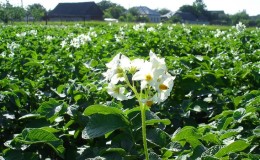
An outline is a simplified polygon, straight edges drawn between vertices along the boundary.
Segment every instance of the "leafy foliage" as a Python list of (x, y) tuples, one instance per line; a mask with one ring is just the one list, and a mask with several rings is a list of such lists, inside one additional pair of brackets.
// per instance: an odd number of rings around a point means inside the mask
[(90, 23), (85, 26), (79, 25), (50, 26), (32, 25), (1, 26), (0, 66), (0, 157), (6, 159), (85, 159), (89, 158), (104, 159), (144, 159), (142, 143), (140, 110), (136, 101), (132, 100), (117, 102), (107, 94), (102, 74), (106, 69), (105, 65), (114, 55), (121, 53), (131, 57), (138, 57), (147, 58), (150, 50), (165, 58), (170, 73), (176, 77), (174, 86), (170, 96), (164, 103), (153, 105), (146, 113), (147, 137), (150, 159), (259, 159), (260, 155), (259, 142), (260, 123), (259, 118), (260, 90), (260, 46), (259, 41), (260, 29), (228, 28), (221, 28), (202, 26), (168, 25), (122, 24)]

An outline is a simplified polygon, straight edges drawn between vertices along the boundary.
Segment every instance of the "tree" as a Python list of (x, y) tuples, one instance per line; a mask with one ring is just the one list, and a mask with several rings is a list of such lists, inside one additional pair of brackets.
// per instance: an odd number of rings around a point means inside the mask
[(25, 10), (21, 7), (14, 7), (8, 2), (10, 1), (6, 1), (6, 3), (4, 4), (0, 4), (0, 21), (1, 19), (4, 23), (8, 23), (10, 21), (18, 20), (22, 20), (22, 19), (25, 15)]
[(129, 8), (128, 11), (123, 14), (119, 17), (119, 20), (125, 22), (132, 22), (136, 21), (139, 14), (137, 9), (133, 7), (134, 8)]
[(170, 10), (165, 8), (161, 8), (163, 9), (159, 9), (155, 10), (159, 13), (161, 14), (159, 15), (164, 15), (170, 12)]
[(194, 15), (198, 17), (203, 15), (206, 16), (207, 14), (206, 6), (203, 1), (204, 0), (195, 0), (193, 3), (193, 5), (184, 5), (179, 8), (179, 11), (192, 13)]
[(122, 14), (119, 18), (120, 21), (129, 22), (133, 22), (137, 21), (138, 17), (139, 17), (139, 13), (137, 8), (133, 7), (131, 8), (129, 8), (127, 12), (126, 11), (123, 15)]
[(103, 0), (100, 2), (96, 4), (100, 7), (100, 8), (102, 11), (106, 11), (105, 10), (110, 8), (111, 7), (115, 6), (116, 4), (111, 2), (107, 0)]
[(196, 11), (194, 7), (190, 5), (184, 5), (180, 7), (178, 11), (184, 12), (188, 12), (194, 14), (192, 15), (196, 15)]
[(0, 10), (0, 16), (1, 20), (5, 23), (8, 23), (11, 19), (12, 5), (8, 2), (10, 1), (6, 1), (6, 4), (0, 4), (1, 5)]
[(119, 5), (115, 5), (117, 6), (113, 6), (105, 10), (104, 13), (105, 15), (109, 15), (110, 16), (105, 18), (114, 18), (118, 19), (126, 10), (125, 8)]
[(204, 2), (202, 1), (204, 0), (194, 0), (196, 1), (192, 3), (194, 4), (192, 5), (195, 11), (195, 15), (198, 16), (206, 15), (206, 6)]
[(28, 16), (32, 16), (34, 19), (34, 21), (40, 20), (45, 14), (46, 13), (46, 9), (40, 4), (34, 3), (36, 4), (29, 5), (27, 9), (27, 12)]
[(103, 0), (97, 4), (104, 13), (104, 18), (114, 18), (118, 19), (126, 10), (125, 8), (120, 5), (111, 2), (106, 0)]
[(20, 7), (13, 7), (12, 9), (11, 16), (13, 20), (18, 20), (19, 21), (24, 20), (22, 19), (26, 16), (26, 12), (24, 8)]
[(241, 11), (235, 14), (230, 16), (231, 22), (232, 20), (232, 25), (235, 25), (239, 23), (239, 22), (243, 22), (242, 23), (247, 25), (249, 22), (250, 18), (246, 11), (244, 10), (242, 11)]
[(172, 23), (181, 23), (182, 21), (181, 17), (177, 16), (174, 16), (170, 17), (169, 21)]

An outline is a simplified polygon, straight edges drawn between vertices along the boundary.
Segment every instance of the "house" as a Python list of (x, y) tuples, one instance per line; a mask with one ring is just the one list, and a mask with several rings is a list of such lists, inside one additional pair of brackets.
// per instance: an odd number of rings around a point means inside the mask
[(146, 17), (148, 18), (150, 22), (157, 23), (159, 23), (161, 19), (160, 16), (160, 14), (156, 11), (152, 10), (149, 8), (145, 6), (140, 6), (136, 7), (132, 7), (136, 9), (137, 9), (138, 12), (140, 17)]
[(166, 20), (170, 19), (173, 15), (174, 17), (175, 12), (173, 12), (171, 11), (163, 15), (161, 15), (161, 20)]
[(216, 19), (223, 18), (221, 17), (225, 16), (225, 12), (222, 10), (217, 10), (213, 11), (208, 11), (209, 15), (214, 18)]
[(95, 2), (80, 2), (76, 3), (59, 3), (48, 15), (48, 19), (52, 21), (58, 20), (61, 21), (71, 21), (90, 20), (103, 20), (103, 12)]
[(221, 25), (226, 25), (230, 22), (227, 22), (230, 20), (228, 20), (229, 18), (228, 17), (223, 10), (210, 10), (212, 11), (208, 11), (209, 18), (210, 22), (210, 24)]
[(178, 17), (181, 21), (182, 23), (197, 24), (209, 24), (209, 23), (206, 17), (204, 16), (200, 16), (198, 17), (189, 12), (175, 11), (177, 12), (170, 12), (166, 14), (161, 16), (162, 20), (166, 20), (172, 17), (173, 16)]

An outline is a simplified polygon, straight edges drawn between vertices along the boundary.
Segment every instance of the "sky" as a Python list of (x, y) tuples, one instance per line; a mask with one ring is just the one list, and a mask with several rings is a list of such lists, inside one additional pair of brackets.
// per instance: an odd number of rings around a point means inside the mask
[[(246, 10), (247, 13), (251, 16), (252, 16), (260, 14), (260, 0), (203, 0), (207, 7), (207, 10), (224, 10), (226, 14), (234, 14), (240, 11)], [(127, 9), (131, 7), (138, 6), (146, 6), (152, 9), (159, 9), (166, 8), (172, 11), (174, 11), (178, 10), (180, 6), (187, 4), (188, 5), (192, 5), (192, 3), (196, 0), (110, 0), (111, 2), (119, 4)], [(31, 4), (38, 3), (42, 5), (48, 10), (54, 9), (57, 4), (63, 2), (82, 2), (93, 1), (97, 3), (101, 1), (102, 0), (9, 0), (9, 4), (10, 3), (15, 6), (21, 6), (21, 1), (23, 1), (23, 6), (25, 7)], [(5, 3), (7, 1), (5, 0), (0, 0), (1, 3)]]

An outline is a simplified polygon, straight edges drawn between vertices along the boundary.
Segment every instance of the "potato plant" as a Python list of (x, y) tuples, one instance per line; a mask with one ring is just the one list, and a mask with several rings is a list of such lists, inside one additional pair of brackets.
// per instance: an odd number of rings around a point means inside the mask
[[(97, 159), (125, 160), (148, 159), (152, 160), (185, 159), (189, 160), (198, 159), (204, 160), (231, 159), (260, 159), (260, 118), (260, 28), (247, 28), (240, 23), (233, 27), (174, 25), (176, 24), (144, 24), (88, 23), (84, 25), (78, 24), (68, 25), (0, 25), (0, 159), (12, 160), (17, 159), (85, 159)], [(138, 75), (130, 74), (130, 69), (125, 72), (116, 69), (110, 70), (118, 76), (114, 80), (118, 83), (110, 84), (112, 80), (107, 70), (112, 69), (115, 64), (107, 66), (117, 55), (126, 56), (130, 60), (120, 64), (125, 65), (135, 59), (142, 59), (139, 71), (143, 74), (148, 66), (144, 61), (151, 61), (151, 53), (155, 54), (159, 63), (168, 67), (161, 70), (152, 70), (150, 76), (143, 78)], [(124, 82), (126, 78), (143, 96), (133, 90), (127, 94)], [(157, 77), (156, 81), (146, 81), (153, 77)], [(159, 89), (166, 91), (164, 97), (160, 97), (163, 93)], [(125, 73), (122, 80), (119, 73)], [(147, 136), (143, 136), (143, 127)], [(157, 82), (163, 82), (158, 87)], [(143, 103), (147, 107), (140, 107)], [(115, 84), (120, 86), (113, 88)], [(135, 98), (129, 98), (135, 94)], [(162, 80), (168, 79), (167, 83)]]

